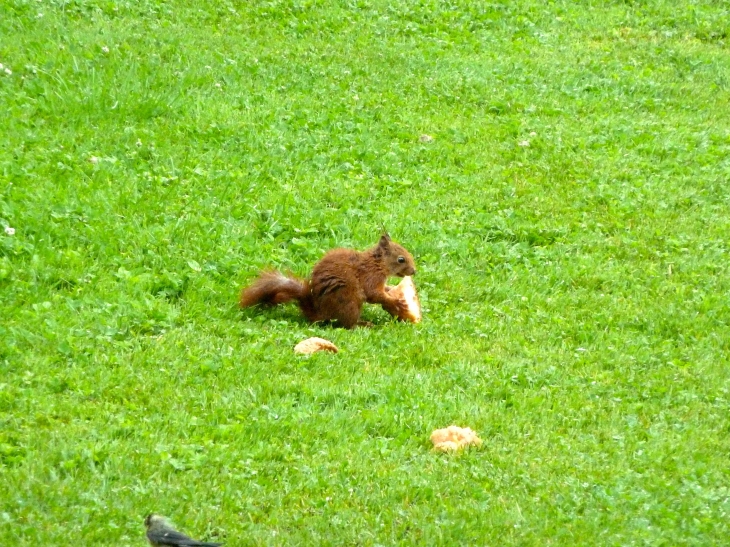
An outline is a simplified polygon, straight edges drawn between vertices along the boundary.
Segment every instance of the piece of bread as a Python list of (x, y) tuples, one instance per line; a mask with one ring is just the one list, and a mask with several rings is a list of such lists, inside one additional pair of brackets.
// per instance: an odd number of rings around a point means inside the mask
[(311, 337), (299, 343), (294, 347), (294, 352), (302, 354), (311, 354), (320, 351), (330, 351), (336, 353), (338, 352), (338, 348), (330, 341), (316, 337)]
[(433, 431), (430, 438), (434, 445), (434, 450), (445, 451), (454, 451), (469, 446), (481, 446), (482, 442), (474, 431), (469, 428), (462, 428), (455, 425), (452, 425), (446, 428)]
[(389, 295), (394, 296), (404, 301), (407, 305), (407, 309), (404, 313), (399, 315), (400, 319), (409, 321), (415, 323), (419, 323), (422, 319), (420, 303), (417, 294), (415, 286), (411, 276), (405, 276), (397, 286), (390, 288)]

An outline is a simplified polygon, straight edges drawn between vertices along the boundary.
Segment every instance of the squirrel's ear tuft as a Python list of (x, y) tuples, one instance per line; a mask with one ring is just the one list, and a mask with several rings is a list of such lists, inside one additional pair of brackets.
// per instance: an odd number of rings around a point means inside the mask
[(388, 247), (388, 246), (391, 241), (391, 239), (388, 233), (384, 231), (381, 237), (379, 242), (379, 246), (384, 247)]

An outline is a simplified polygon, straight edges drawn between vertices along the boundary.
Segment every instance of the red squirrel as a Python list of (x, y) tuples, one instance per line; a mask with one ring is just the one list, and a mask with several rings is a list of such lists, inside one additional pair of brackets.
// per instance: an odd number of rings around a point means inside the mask
[(291, 276), (286, 276), (277, 271), (265, 271), (249, 286), (243, 289), (240, 299), (240, 307), (247, 307), (259, 304), (275, 305), (296, 300), (306, 318), (311, 322), (332, 320), (346, 328), (352, 328), (359, 323), (362, 305), (366, 303), (380, 304), (390, 314), (397, 317), (407, 307), (403, 301), (388, 294), (387, 279), (391, 276), (415, 276), (416, 270), (413, 257), (406, 249), (391, 240), (386, 232), (373, 248), (361, 252), (350, 249), (335, 249), (327, 253), (314, 267), (310, 279), (301, 279)]

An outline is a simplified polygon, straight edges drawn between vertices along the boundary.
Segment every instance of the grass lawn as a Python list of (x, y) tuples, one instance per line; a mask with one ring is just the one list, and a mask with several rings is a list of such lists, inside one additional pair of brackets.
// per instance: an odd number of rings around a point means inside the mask
[[(730, 528), (730, 2), (717, 0), (578, 1), (280, 0), (264, 1), (0, 0), (0, 546), (144, 546), (143, 516), (152, 511), (169, 516), (185, 533), (235, 546), (294, 545), (693, 546), (728, 545)], [(418, 325), (396, 323), (380, 308), (365, 309), (373, 328), (350, 331), (305, 323), (295, 306), (239, 311), (239, 289), (267, 265), (305, 275), (326, 250), (339, 246), (363, 249), (377, 242), (382, 225), (416, 257), (424, 321)], [(482, 448), (448, 456), (430, 451), (430, 432), (453, 423), (475, 429), (484, 441)], [(292, 346), (309, 335), (329, 338), (341, 353), (295, 357)]]

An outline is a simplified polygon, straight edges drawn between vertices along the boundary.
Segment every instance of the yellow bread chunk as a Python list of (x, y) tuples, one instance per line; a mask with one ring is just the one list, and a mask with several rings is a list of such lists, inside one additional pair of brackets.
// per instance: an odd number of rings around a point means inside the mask
[(430, 438), (434, 445), (434, 450), (445, 451), (454, 451), (469, 446), (481, 446), (482, 442), (474, 431), (469, 428), (462, 428), (455, 425), (452, 425), (446, 428), (433, 431)]
[(328, 351), (336, 353), (338, 352), (338, 348), (330, 341), (316, 337), (311, 337), (297, 344), (294, 348), (294, 352), (301, 354), (311, 354), (320, 351)]
[(420, 303), (417, 294), (415, 286), (411, 276), (405, 276), (398, 285), (390, 289), (389, 294), (398, 298), (405, 302), (407, 306), (406, 311), (398, 316), (400, 319), (409, 321), (415, 323), (419, 323), (422, 319)]

